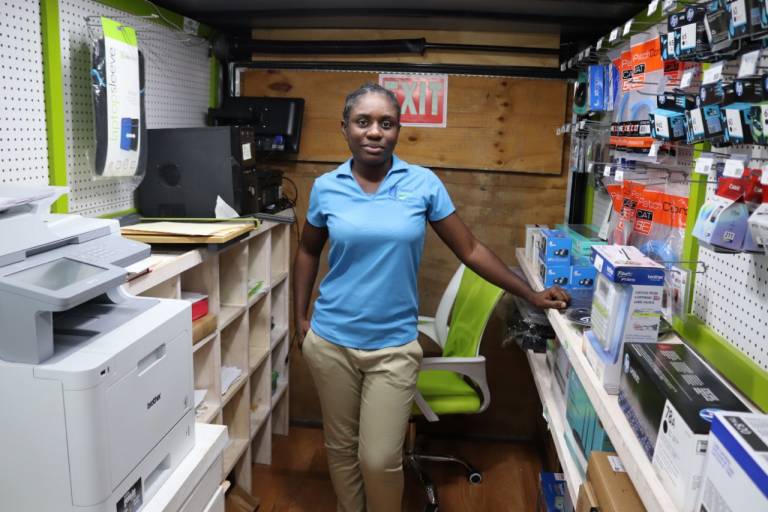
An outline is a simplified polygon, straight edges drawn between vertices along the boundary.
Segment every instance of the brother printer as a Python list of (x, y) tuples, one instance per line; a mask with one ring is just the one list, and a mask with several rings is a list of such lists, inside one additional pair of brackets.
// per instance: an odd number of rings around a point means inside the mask
[(127, 277), (124, 267), (149, 256), (149, 246), (120, 237), (117, 221), (47, 213), (56, 196), (52, 187), (24, 187), (0, 185), (0, 436), (0, 448), (4, 469), (0, 474), (0, 511), (30, 511), (137, 512), (143, 508), (194, 445), (194, 423), (191, 326), (191, 310), (185, 302), (128, 296), (121, 287)]

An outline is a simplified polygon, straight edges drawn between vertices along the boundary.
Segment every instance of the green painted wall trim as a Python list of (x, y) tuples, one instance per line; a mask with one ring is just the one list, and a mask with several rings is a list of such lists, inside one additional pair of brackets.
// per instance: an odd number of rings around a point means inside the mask
[(674, 322), (673, 326), (678, 333), (739, 390), (764, 412), (768, 411), (768, 373), (732, 344), (720, 336), (698, 319), (690, 314), (685, 322), (678, 320)]
[[(172, 11), (156, 5), (146, 0), (96, 0), (97, 2), (137, 16), (159, 16), (150, 20), (160, 24), (178, 30), (183, 30), (185, 17)], [(211, 37), (214, 32), (211, 27), (203, 24), (199, 24), (196, 35), (207, 39)], [(142, 37), (139, 33), (139, 39)]]
[(593, 180), (593, 176), (588, 177), (588, 184), (585, 191), (585, 204), (583, 218), (583, 224), (593, 224), (592, 220), (594, 208), (595, 188)]
[(100, 215), (99, 218), (110, 219), (120, 217), (127, 215), (138, 213), (138, 211), (135, 207), (130, 209), (128, 209), (116, 212)]
[(214, 108), (218, 108), (220, 85), (220, 71), (218, 59), (213, 55), (209, 56), (210, 66), (209, 107)]
[[(63, 90), (63, 80), (60, 37), (59, 4), (58, 0), (40, 0), (41, 14), (43, 63), (44, 71), (44, 92), (45, 102), (49, 171), (49, 181), (52, 186), (67, 186), (66, 136), (64, 124), (65, 120)], [(66, 213), (68, 209), (68, 199), (65, 194), (52, 205), (52, 213)]]

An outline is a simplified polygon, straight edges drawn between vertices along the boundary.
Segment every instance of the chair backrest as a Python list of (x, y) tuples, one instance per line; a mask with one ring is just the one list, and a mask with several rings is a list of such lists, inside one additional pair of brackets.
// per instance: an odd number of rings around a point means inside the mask
[(435, 314), (434, 321), (434, 327), (437, 338), (436, 342), (444, 348), (448, 335), (449, 326), (448, 326), (450, 314), (461, 282), (465, 267), (464, 263), (460, 265), (452, 277), (443, 293)]
[(488, 321), (496, 305), (503, 294), (503, 290), (485, 280), (467, 267), (462, 274), (460, 285), (453, 306), (450, 325), (442, 356), (447, 357), (476, 357), (479, 353), (480, 342)]

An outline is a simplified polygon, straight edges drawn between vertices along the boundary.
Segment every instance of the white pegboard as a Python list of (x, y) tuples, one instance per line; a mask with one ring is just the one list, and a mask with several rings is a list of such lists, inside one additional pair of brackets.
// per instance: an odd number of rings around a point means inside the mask
[(707, 265), (707, 272), (697, 275), (694, 296), (693, 313), (724, 338), (730, 342), (764, 369), (768, 371), (768, 339), (766, 328), (768, 324), (768, 258), (764, 255), (738, 254), (720, 254), (701, 247), (699, 254), (699, 260)]
[(136, 28), (140, 51), (144, 53), (146, 82), (145, 103), (148, 128), (163, 128), (204, 126), (209, 99), (210, 71), (207, 42), (90, 0), (60, 0), (60, 16), (68, 180), (70, 188), (69, 204), (71, 211), (89, 215), (98, 215), (134, 208), (133, 191), (137, 184), (131, 180), (94, 180), (92, 171), (95, 142), (90, 84), (90, 47), (87, 20), (88, 16), (106, 16)]
[(0, 183), (48, 184), (49, 180), (45, 102), (44, 98), (40, 11), (39, 3), (27, 0), (0, 0)]
[[(702, 247), (699, 251), (699, 261), (706, 265), (706, 271), (698, 275), (695, 282), (692, 313), (764, 369), (768, 371), (768, 337), (765, 332), (768, 321), (768, 256), (757, 254), (732, 254), (718, 253)], [(738, 145), (725, 150), (719, 148), (719, 152), (734, 155), (748, 155), (754, 158), (764, 157), (762, 148), (750, 145)], [(706, 198), (712, 197), (716, 193), (715, 169), (709, 174)]]

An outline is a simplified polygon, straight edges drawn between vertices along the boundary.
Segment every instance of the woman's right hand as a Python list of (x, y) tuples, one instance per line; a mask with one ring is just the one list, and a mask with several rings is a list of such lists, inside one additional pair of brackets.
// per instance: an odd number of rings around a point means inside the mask
[(298, 337), (298, 344), (299, 350), (301, 350), (306, 336), (310, 328), (310, 320), (306, 319), (298, 319), (296, 326), (296, 334)]

